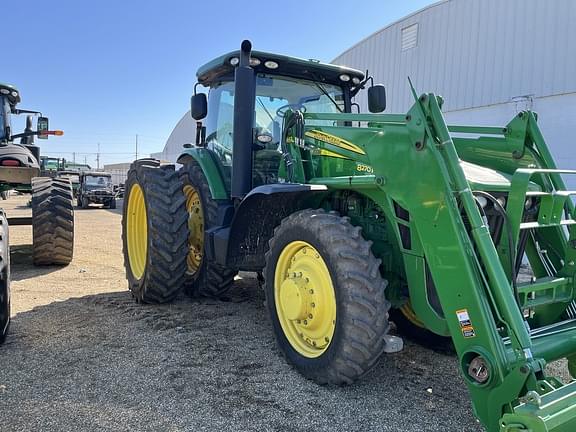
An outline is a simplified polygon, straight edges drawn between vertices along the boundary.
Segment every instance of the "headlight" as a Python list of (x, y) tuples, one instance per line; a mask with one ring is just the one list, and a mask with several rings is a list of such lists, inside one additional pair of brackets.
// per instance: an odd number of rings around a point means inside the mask
[(344, 82), (346, 82), (350, 81), (350, 76), (346, 74), (341, 74), (339, 77), (340, 80)]

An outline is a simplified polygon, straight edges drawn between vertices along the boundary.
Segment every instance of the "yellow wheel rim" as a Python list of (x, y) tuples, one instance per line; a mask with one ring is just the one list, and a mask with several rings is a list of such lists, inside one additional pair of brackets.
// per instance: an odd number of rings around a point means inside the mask
[(274, 282), (274, 294), (277, 316), (285, 336), (293, 348), (300, 354), (308, 358), (315, 358), (321, 356), (328, 348), (333, 338), (336, 321), (336, 301), (334, 288), (328, 267), (318, 251), (308, 243), (301, 241), (295, 241), (288, 244), (280, 254), (276, 267)]
[(410, 301), (407, 301), (405, 304), (400, 307), (400, 310), (406, 319), (407, 319), (413, 324), (418, 327), (422, 328), (426, 328), (422, 322), (418, 317), (414, 311)]
[(145, 271), (147, 255), (147, 221), (146, 208), (144, 196), (142, 189), (139, 184), (134, 184), (129, 191), (127, 214), (127, 240), (129, 263), (132, 274), (137, 279), (141, 279)]
[(186, 207), (189, 217), (188, 221), (189, 233), (189, 242), (188, 240), (189, 250), (187, 260), (188, 273), (194, 275), (200, 268), (202, 262), (204, 247), (204, 218), (201, 200), (199, 193), (192, 185), (185, 185), (183, 189), (186, 199)]

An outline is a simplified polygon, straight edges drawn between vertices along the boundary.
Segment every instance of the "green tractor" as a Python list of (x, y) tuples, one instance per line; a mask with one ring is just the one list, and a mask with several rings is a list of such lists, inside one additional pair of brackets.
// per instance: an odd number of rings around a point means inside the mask
[[(73, 253), (74, 221), (71, 184), (69, 178), (57, 177), (40, 177), (40, 148), (34, 144), (34, 136), (44, 139), (51, 135), (62, 135), (62, 131), (50, 131), (48, 127), (48, 118), (42, 116), (41, 112), (20, 109), (16, 106), (21, 101), (19, 91), (13, 86), (0, 83), (0, 192), (15, 190), (31, 194), (32, 217), (8, 217), (0, 208), (0, 344), (5, 340), (10, 321), (10, 250), (8, 241), (9, 225), (33, 225), (33, 243), (32, 247), (33, 261), (35, 265), (66, 265), (71, 262)], [(28, 114), (25, 132), (14, 134), (12, 130), (11, 115)], [(32, 115), (38, 115), (36, 131), (32, 127)]]
[[(196, 145), (186, 145), (179, 159), (180, 169), (148, 158), (134, 162), (128, 174), (123, 220), (123, 244), (128, 285), (137, 302), (160, 303), (172, 300), (183, 287), (191, 295), (218, 297), (229, 289), (238, 270), (263, 273), (267, 305), (277, 343), (288, 361), (303, 375), (321, 384), (350, 384), (367, 373), (384, 353), (402, 349), (401, 339), (388, 335), (390, 318), (403, 334), (420, 336), (440, 345), (451, 341), (476, 414), (488, 432), (567, 432), (576, 430), (576, 383), (566, 384), (546, 372), (546, 363), (566, 357), (571, 375), (576, 377), (576, 239), (574, 206), (561, 175), (576, 175), (576, 171), (558, 170), (539, 130), (535, 112), (522, 111), (504, 127), (447, 126), (441, 112), (443, 98), (430, 94), (414, 95), (414, 104), (406, 114), (385, 114), (385, 89), (357, 70), (269, 53), (251, 51), (250, 41), (243, 41), (240, 50), (221, 56), (198, 69), (198, 83), (209, 88), (209, 95), (194, 92), (190, 110), (197, 123)], [(366, 87), (370, 114), (354, 114), (352, 98)], [(520, 267), (529, 263), (533, 276), (527, 283), (518, 279)]]
[(80, 170), (68, 168), (71, 164), (64, 158), (59, 158), (43, 156), (40, 156), (40, 166), (41, 172), (40, 176), (44, 177), (59, 178), (68, 178), (71, 183), (74, 198), (77, 197), (80, 185)]

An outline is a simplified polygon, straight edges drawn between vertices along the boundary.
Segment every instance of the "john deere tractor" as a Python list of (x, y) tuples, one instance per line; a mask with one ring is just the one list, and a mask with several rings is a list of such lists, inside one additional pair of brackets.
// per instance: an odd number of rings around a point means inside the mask
[[(489, 432), (576, 431), (576, 383), (566, 384), (546, 372), (546, 363), (566, 357), (570, 373), (576, 377), (576, 309), (575, 305), (576, 239), (574, 206), (561, 176), (576, 172), (557, 169), (538, 126), (536, 113), (522, 111), (504, 127), (448, 126), (441, 111), (443, 99), (430, 93), (414, 96), (414, 104), (406, 114), (385, 114), (385, 90), (358, 70), (269, 53), (251, 51), (251, 44), (244, 40), (240, 50), (219, 57), (198, 69), (198, 82), (210, 91), (192, 96), (191, 113), (197, 121), (196, 145), (187, 145), (179, 159), (180, 169), (149, 159), (135, 161), (128, 174), (123, 221), (124, 260), (130, 289), (138, 302), (157, 303), (171, 301), (183, 287), (192, 295), (221, 296), (231, 285), (238, 270), (263, 272), (268, 310), (278, 345), (286, 358), (301, 374), (321, 384), (350, 384), (373, 368), (382, 353), (402, 349), (401, 339), (387, 335), (391, 316), (400, 330), (442, 342), (451, 340), (477, 417)], [(366, 88), (370, 114), (352, 114), (353, 97)], [(519, 280), (518, 274), (524, 264), (534, 273), (527, 283)]]
[[(16, 106), (21, 101), (19, 91), (13, 86), (0, 83), (0, 191), (16, 190), (31, 193), (32, 217), (8, 217), (0, 208), (0, 343), (4, 341), (10, 320), (10, 252), (8, 240), (9, 225), (33, 225), (33, 261), (35, 265), (67, 265), (72, 260), (74, 224), (72, 196), (72, 187), (68, 178), (58, 178), (40, 177), (40, 148), (34, 144), (34, 136), (44, 139), (51, 135), (61, 135), (62, 131), (50, 131), (48, 127), (48, 118), (42, 116), (41, 112), (20, 109)], [(25, 131), (14, 135), (11, 124), (11, 115), (28, 114)], [(32, 129), (32, 115), (38, 115), (36, 131)]]

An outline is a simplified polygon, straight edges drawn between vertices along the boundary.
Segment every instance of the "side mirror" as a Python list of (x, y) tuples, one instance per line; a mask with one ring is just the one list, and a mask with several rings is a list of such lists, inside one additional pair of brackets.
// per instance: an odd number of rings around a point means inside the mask
[(38, 139), (46, 139), (48, 138), (48, 134), (42, 133), (44, 131), (48, 131), (49, 129), (49, 119), (46, 117), (38, 117), (37, 124)]
[(201, 120), (206, 117), (207, 113), (207, 99), (206, 94), (202, 93), (197, 93), (199, 94), (194, 94), (191, 98), (191, 116), (196, 120)]
[(386, 91), (384, 85), (379, 84), (368, 88), (368, 108), (371, 113), (376, 113), (383, 112), (386, 107)]

